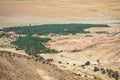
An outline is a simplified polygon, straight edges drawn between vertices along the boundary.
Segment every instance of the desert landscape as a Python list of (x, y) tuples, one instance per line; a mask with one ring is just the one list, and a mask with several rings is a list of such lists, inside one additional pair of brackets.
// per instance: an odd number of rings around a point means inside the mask
[(52, 1), (48, 0), (1, 0), (0, 3), (0, 80), (120, 80), (120, 0), (56, 0)]

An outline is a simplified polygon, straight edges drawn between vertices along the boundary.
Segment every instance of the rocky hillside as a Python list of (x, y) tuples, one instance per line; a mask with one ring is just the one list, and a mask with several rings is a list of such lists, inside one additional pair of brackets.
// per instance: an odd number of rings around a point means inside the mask
[(83, 78), (79, 75), (73, 73), (69, 71), (65, 71), (61, 70), (54, 65), (49, 63), (42, 58), (43, 57), (38, 56), (34, 57), (32, 56), (28, 56), (14, 53), (7, 51), (0, 51), (0, 79), (3, 80), (89, 80), (91, 79), (87, 79)]

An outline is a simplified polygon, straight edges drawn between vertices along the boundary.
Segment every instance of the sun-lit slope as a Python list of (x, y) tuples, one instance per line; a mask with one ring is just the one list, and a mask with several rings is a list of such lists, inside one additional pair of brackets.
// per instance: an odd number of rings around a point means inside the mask
[(17, 56), (20, 58), (14, 57), (13, 56), (17, 55), (15, 54), (11, 55), (10, 52), (1, 52), (0, 50), (0, 76), (1, 80), (22, 80), (20, 79), (25, 80), (39, 80), (37, 79), (42, 80), (41, 76), (36, 72), (38, 71), (34, 71), (35, 69), (35, 65), (34, 67), (33, 62), (31, 59), (30, 61), (24, 58), (19, 57), (20, 55)]
[(117, 62), (119, 62), (120, 64), (120, 35), (117, 35), (116, 37), (105, 39), (99, 39), (95, 44), (89, 45), (84, 49), (83, 50), (81, 53), (83, 53), (85, 56), (85, 54), (88, 55), (92, 55), (91, 58), (91, 60), (95, 60), (100, 59), (102, 63), (106, 62), (109, 63), (107, 62), (111, 63), (114, 62), (112, 63)]
[[(115, 63), (117, 64), (115, 65), (120, 64), (120, 28), (119, 26), (117, 27), (101, 28), (90, 28), (87, 30), (93, 33), (88, 34), (84, 34), (70, 35), (58, 37), (52, 37), (52, 39), (53, 41), (48, 43), (48, 47), (49, 46), (56, 49), (57, 50), (62, 51), (62, 53), (61, 53), (57, 56), (55, 57), (60, 57), (60, 59), (63, 58), (68, 58), (76, 62), (76, 63), (80, 61), (82, 65), (83, 64), (87, 61), (96, 62), (98, 58), (102, 64), (110, 64)], [(62, 55), (66, 57), (62, 57), (59, 55)], [(58, 58), (54, 58), (57, 60), (58, 60)], [(96, 32), (100, 32), (101, 33), (96, 33)], [(46, 56), (44, 57), (48, 57), (50, 56)], [(114, 64), (113, 66), (115, 66)]]
[(88, 80), (86, 79), (85, 79), (80, 76), (73, 73), (69, 71), (65, 71), (61, 70), (54, 65), (51, 64), (44, 60), (43, 58), (39, 57), (35, 58), (37, 57), (32, 57), (14, 53), (7, 51), (0, 51), (0, 79), (3, 80), (22, 80), (20, 79), (25, 80), (77, 80), (75, 79), (82, 80)]

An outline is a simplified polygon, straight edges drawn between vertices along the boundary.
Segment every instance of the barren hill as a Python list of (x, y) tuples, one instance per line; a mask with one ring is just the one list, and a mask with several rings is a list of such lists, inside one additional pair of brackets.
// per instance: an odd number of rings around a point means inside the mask
[(84, 49), (83, 50), (81, 53), (85, 54), (85, 52), (88, 56), (88, 54), (91, 55), (88, 53), (92, 53), (90, 54), (94, 56), (91, 57), (92, 60), (96, 60), (99, 59), (104, 62), (108, 61), (107, 62), (109, 63), (114, 62), (112, 63), (117, 62), (119, 62), (120, 64), (120, 39), (119, 34), (117, 37), (105, 39), (102, 39), (93, 44), (88, 46)]
[[(106, 28), (93, 28), (97, 31), (100, 31), (100, 33), (96, 34), (98, 33), (93, 32), (95, 30), (90, 29), (88, 30), (92, 32), (94, 33), (86, 34), (81, 35), (83, 34), (78, 35), (80, 34), (74, 36), (74, 34), (72, 37), (72, 35), (57, 37), (53, 37), (53, 39), (54, 41), (49, 43), (48, 45), (51, 47), (61, 51), (62, 51), (64, 52), (59, 54), (60, 56), (60, 54), (70, 58), (73, 58), (73, 60), (81, 61), (81, 63), (85, 63), (88, 60), (93, 61), (97, 61), (95, 60), (100, 59), (101, 61), (101, 63), (110, 63), (119, 62), (120, 65), (120, 32), (119, 34), (120, 30), (120, 27), (117, 27), (115, 30), (115, 27), (112, 27), (108, 28), (104, 29)], [(106, 31), (109, 33), (102, 33), (101, 31), (105, 32)]]
[(51, 64), (46, 61), (41, 57), (35, 57), (23, 55), (10, 52), (6, 51), (0, 51), (0, 79), (3, 80), (77, 80), (75, 79), (80, 80), (91, 80), (86, 78), (86, 79), (81, 77), (80, 75), (77, 75), (69, 71), (65, 71), (61, 70), (54, 65)]

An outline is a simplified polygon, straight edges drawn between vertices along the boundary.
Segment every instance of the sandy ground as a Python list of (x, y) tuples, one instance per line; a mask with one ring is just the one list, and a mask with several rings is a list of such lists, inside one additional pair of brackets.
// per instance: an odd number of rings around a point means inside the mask
[(119, 23), (120, 21), (120, 1), (118, 0), (81, 0), (60, 0), (48, 1), (38, 0), (24, 0), (20, 1), (14, 0), (7, 1), (9, 0), (1, 0), (0, 3), (0, 26), (1, 28), (6, 27), (16, 26), (20, 25), (24, 25), (33, 24), (33, 25), (38, 24), (62, 23), (103, 23)]

